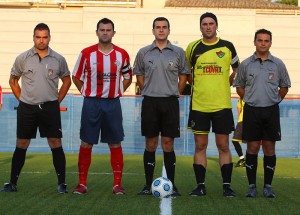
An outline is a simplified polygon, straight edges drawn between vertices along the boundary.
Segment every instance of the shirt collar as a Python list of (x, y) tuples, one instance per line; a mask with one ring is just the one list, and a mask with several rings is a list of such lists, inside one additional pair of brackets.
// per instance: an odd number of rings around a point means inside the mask
[[(274, 57), (271, 53), (270, 51), (267, 59), (269, 61), (275, 62), (274, 61)], [(252, 59), (250, 60), (255, 61), (259, 59), (261, 59), (257, 57), (255, 53), (255, 51), (252, 56)]]
[[(167, 49), (174, 50), (174, 47), (168, 39), (168, 43), (167, 46), (163, 49)], [(157, 49), (159, 48), (157, 47), (156, 44), (154, 40), (153, 43), (151, 45), (151, 50), (158, 48)]]
[[(29, 54), (30, 52), (30, 56), (38, 55), (38, 54), (33, 46), (32, 49), (31, 47)], [(45, 56), (45, 57), (52, 54), (52, 50), (49, 46), (48, 48), (48, 51), (46, 55)]]

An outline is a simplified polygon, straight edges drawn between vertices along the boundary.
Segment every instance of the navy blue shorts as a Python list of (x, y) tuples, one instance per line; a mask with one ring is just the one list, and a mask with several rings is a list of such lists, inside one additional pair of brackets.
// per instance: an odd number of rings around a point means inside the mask
[(174, 138), (180, 136), (179, 110), (179, 102), (177, 97), (149, 97), (145, 96), (142, 102), (141, 123), (142, 136), (153, 137), (157, 136), (161, 133), (161, 136)]
[(81, 118), (80, 139), (85, 142), (91, 144), (98, 144), (100, 133), (101, 131), (101, 142), (110, 144), (116, 143), (120, 143), (124, 138), (124, 132), (122, 122), (123, 122), (121, 106), (119, 98), (111, 99), (107, 99), (93, 98), (85, 97), (83, 103)]
[(191, 129), (194, 134), (208, 134), (210, 131), (211, 126), (212, 128), (212, 132), (216, 133), (217, 134), (224, 134), (228, 135), (229, 134), (233, 131), (235, 130), (234, 125), (234, 121), (232, 111), (231, 109), (224, 109), (222, 110), (210, 113), (203, 112), (191, 110), (189, 116), (188, 125), (188, 129)]
[(19, 105), (17, 109), (17, 138), (24, 139), (29, 139), (36, 138), (37, 128), (38, 126), (40, 134), (40, 137), (55, 138), (61, 138), (62, 136), (61, 121), (60, 110), (58, 101), (45, 102), (45, 103), (38, 105), (33, 105), (27, 104), (21, 101), (20, 101)]
[(243, 118), (243, 139), (247, 141), (258, 141), (262, 140), (277, 141), (281, 140), (281, 136), (280, 119), (279, 105), (277, 104), (273, 106), (267, 107), (252, 107), (245, 103), (244, 107)]

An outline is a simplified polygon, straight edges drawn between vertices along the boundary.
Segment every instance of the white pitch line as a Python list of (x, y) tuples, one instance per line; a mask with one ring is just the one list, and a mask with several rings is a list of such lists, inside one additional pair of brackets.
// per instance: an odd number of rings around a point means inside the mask
[[(160, 204), (160, 215), (172, 215), (172, 197), (167, 197), (169, 198), (162, 198)], [(163, 163), (162, 174), (162, 176), (167, 178), (167, 176), (165, 166)]]
[[(22, 170), (21, 174), (44, 174), (53, 173), (49, 171), (25, 171), (23, 172)], [(90, 172), (87, 174), (92, 175), (111, 175), (114, 173), (110, 172)], [(142, 175), (138, 173), (124, 173), (123, 171), (123, 175)], [(66, 172), (66, 174), (78, 174), (78, 172)], [(9, 173), (8, 170), (7, 173)]]
[[(21, 174), (44, 174), (53, 173), (52, 171), (22, 171)], [(110, 172), (90, 172), (87, 174), (92, 175), (111, 175), (114, 173)], [(280, 176), (276, 176), (277, 179), (300, 179), (300, 177), (296, 177)], [(123, 172), (123, 175), (145, 175), (141, 173), (135, 173)], [(78, 174), (78, 172), (66, 172), (66, 174)], [(195, 175), (182, 175), (180, 176), (188, 177), (192, 177)], [(240, 176), (241, 178), (245, 178), (248, 176), (244, 175), (246, 176)], [(264, 176), (256, 176), (259, 178), (264, 178)], [(5, 171), (5, 173), (10, 173), (10, 171)], [(166, 173), (165, 173), (164, 177), (167, 177)], [(176, 175), (179, 176), (181, 175)]]

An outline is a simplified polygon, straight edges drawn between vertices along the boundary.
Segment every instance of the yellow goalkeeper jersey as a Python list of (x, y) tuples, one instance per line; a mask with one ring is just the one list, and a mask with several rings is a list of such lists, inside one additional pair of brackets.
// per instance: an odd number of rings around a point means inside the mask
[(204, 112), (215, 112), (227, 108), (232, 108), (231, 100), (230, 83), (229, 84), (230, 66), (237, 68), (239, 63), (239, 59), (232, 43), (228, 41), (217, 38), (216, 42), (211, 44), (207, 44), (201, 39), (190, 43), (186, 50), (186, 55), (192, 70), (193, 77), (192, 90), (192, 96), (191, 109), (194, 110)]

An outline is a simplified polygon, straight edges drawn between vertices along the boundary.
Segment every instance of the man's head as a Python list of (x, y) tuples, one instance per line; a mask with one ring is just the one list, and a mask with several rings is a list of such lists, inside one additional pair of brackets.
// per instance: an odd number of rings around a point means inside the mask
[(50, 34), (50, 30), (48, 26), (44, 23), (40, 23), (34, 28), (33, 37), (34, 45), (36, 49), (41, 51), (43, 50), (47, 50), (48, 48), (51, 37)]
[(170, 24), (167, 18), (163, 17), (157, 17), (153, 22), (153, 27), (152, 32), (155, 37), (155, 40), (160, 41), (166, 41), (168, 38), (169, 33), (170, 35)]
[(259, 30), (255, 32), (254, 40), (254, 44), (256, 48), (256, 53), (260, 55), (266, 54), (269, 53), (269, 50), (272, 44), (272, 33), (269, 31), (265, 29), (259, 29)]
[(111, 20), (107, 18), (103, 18), (97, 23), (97, 27), (96, 34), (100, 43), (107, 44), (111, 43), (112, 42), (112, 38), (115, 34), (114, 28), (114, 24)]
[(257, 35), (260, 34), (265, 34), (269, 35), (271, 43), (272, 41), (272, 33), (268, 30), (264, 29), (260, 29), (255, 32), (254, 42), (257, 38)]
[(217, 32), (216, 32), (218, 28), (218, 23), (217, 18), (213, 13), (207, 12), (203, 14), (202, 14), (200, 18), (200, 30), (202, 34), (204, 41), (209, 42), (214, 42), (216, 39)]

